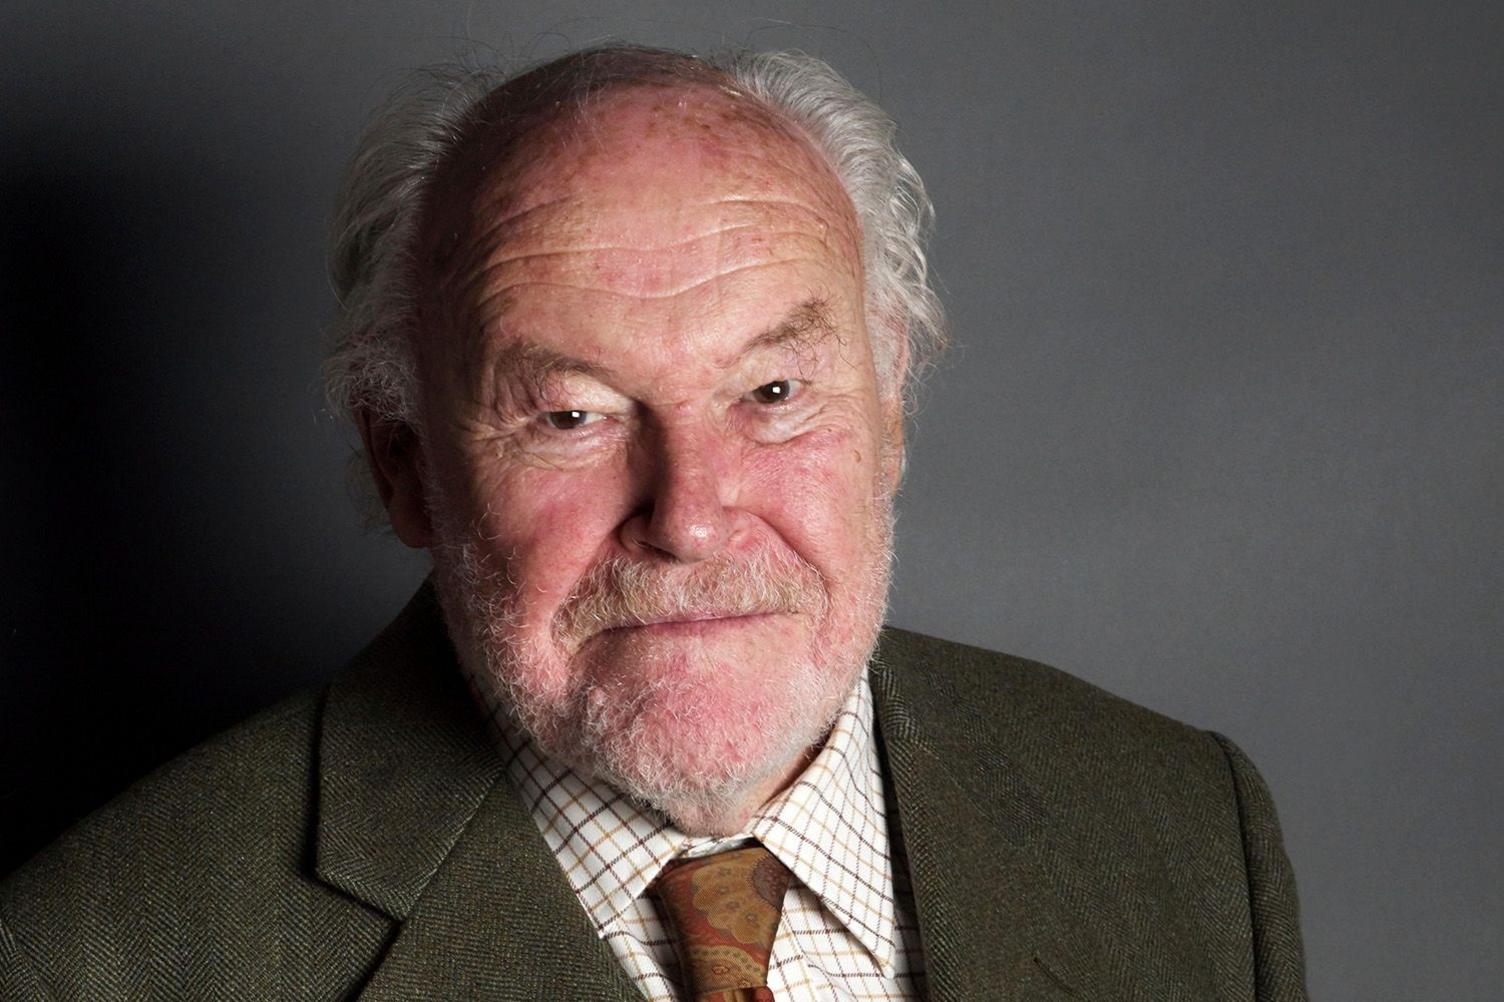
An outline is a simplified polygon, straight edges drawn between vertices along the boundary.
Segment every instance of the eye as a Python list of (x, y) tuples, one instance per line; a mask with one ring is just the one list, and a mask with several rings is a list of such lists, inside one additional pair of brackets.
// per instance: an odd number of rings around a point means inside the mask
[(783, 379), (773, 381), (762, 385), (751, 391), (747, 398), (759, 404), (772, 405), (785, 403), (793, 397), (798, 389), (795, 380)]
[(542, 421), (551, 428), (563, 431), (575, 430), (594, 423), (603, 417), (601, 413), (578, 410), (562, 410), (543, 413)]

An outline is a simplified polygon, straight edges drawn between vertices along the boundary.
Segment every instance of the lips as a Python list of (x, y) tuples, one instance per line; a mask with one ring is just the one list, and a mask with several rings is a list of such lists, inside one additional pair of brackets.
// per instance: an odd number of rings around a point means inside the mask
[(698, 632), (720, 625), (747, 624), (765, 619), (773, 613), (758, 611), (739, 611), (678, 613), (660, 618), (653, 618), (643, 621), (634, 621), (610, 627), (601, 632), (638, 629), (668, 632), (676, 629), (688, 632)]

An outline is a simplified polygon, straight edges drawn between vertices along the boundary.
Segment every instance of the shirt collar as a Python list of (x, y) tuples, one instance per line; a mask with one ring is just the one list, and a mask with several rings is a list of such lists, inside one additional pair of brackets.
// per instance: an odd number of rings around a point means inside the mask
[(864, 672), (816, 757), (795, 782), (753, 817), (748, 833), (774, 853), (872, 955), (883, 971), (891, 974), (896, 950), (896, 927), (892, 864), (880, 763), (873, 734), (872, 695)]
[(875, 740), (870, 685), (864, 672), (840, 711), (824, 746), (797, 780), (755, 814), (743, 832), (722, 839), (686, 835), (656, 812), (643, 808), (599, 780), (583, 778), (567, 766), (543, 755), (493, 699), (480, 697), (507, 758), (507, 773), (600, 935), (605, 935), (642, 895), (666, 864), (685, 853), (698, 855), (754, 838), (775, 854), (870, 953), (883, 971), (892, 972), (897, 945), (892, 866), (882, 780)]

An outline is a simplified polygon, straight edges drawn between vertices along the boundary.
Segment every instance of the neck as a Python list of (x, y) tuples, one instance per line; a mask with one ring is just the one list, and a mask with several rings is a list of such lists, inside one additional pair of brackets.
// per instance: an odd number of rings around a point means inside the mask
[(655, 805), (675, 826), (686, 834), (699, 837), (725, 837), (744, 831), (755, 814), (795, 782), (813, 760), (819, 749), (818, 745), (803, 752), (784, 768), (750, 789), (744, 796), (732, 802), (713, 804), (703, 802), (685, 803), (668, 803)]

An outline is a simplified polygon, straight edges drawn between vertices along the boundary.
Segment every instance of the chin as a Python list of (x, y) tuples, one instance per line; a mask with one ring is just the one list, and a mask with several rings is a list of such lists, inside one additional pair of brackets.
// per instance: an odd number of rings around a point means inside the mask
[(835, 665), (809, 655), (789, 657), (785, 651), (767, 664), (730, 663), (702, 656), (691, 665), (681, 663), (686, 653), (672, 650), (665, 658), (638, 660), (603, 681), (591, 681), (557, 720), (561, 728), (547, 750), (670, 818), (681, 829), (692, 834), (726, 834), (738, 830), (760, 802), (757, 792), (776, 787), (824, 738), (866, 660), (866, 652)]

